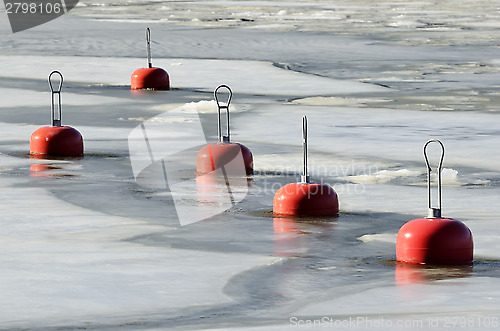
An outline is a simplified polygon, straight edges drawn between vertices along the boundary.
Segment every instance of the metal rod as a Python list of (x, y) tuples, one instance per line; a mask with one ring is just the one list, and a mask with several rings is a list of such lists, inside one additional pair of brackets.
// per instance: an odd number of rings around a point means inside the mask
[(64, 14), (68, 13), (67, 12), (67, 8), (66, 5), (65, 0), (61, 0), (61, 2)]
[(310, 183), (310, 179), (308, 173), (308, 155), (307, 134), (307, 117), (303, 115), (302, 122), (302, 136), (303, 158), (303, 173), (301, 177), (301, 183)]
[(146, 32), (147, 50), (147, 54), (148, 68), (152, 68), (151, 51), (150, 43), (151, 41), (151, 33), (149, 28), (146, 28)]
[[(229, 107), (232, 97), (232, 90), (228, 86), (223, 84), (217, 87), (214, 92), (214, 97), (216, 101), (218, 109), (218, 141), (221, 143), (230, 143), (230, 124)], [(224, 88), (228, 90), (228, 98), (226, 104), (222, 104), (219, 100), (218, 96), (218, 92), (220, 88)], [(226, 117), (227, 125), (226, 129), (227, 135), (225, 136), (222, 135), (221, 118), (221, 109), (226, 109)]]
[[(428, 218), (440, 218), (441, 216), (442, 199), (441, 196), (441, 188), (442, 184), (441, 179), (441, 174), (445, 151), (444, 146), (439, 140), (433, 139), (426, 142), (423, 149), (424, 156), (427, 168), (427, 177), (428, 199)], [(430, 166), (427, 154), (427, 146), (434, 142), (439, 144), (441, 148), (441, 155), (439, 163), (437, 169), (437, 174), (438, 178), (437, 183), (438, 208), (433, 208), (431, 201), (431, 175), (432, 169)]]
[[(61, 91), (63, 83), (63, 78), (62, 74), (58, 71), (53, 71), (49, 74), (48, 81), (51, 92), (51, 126), (56, 127), (60, 127), (61, 125), (62, 114), (61, 99)], [(55, 89), (52, 83), (52, 74), (57, 74), (60, 78), (59, 83), (57, 89)], [(56, 113), (56, 95), (57, 97), (57, 116)]]

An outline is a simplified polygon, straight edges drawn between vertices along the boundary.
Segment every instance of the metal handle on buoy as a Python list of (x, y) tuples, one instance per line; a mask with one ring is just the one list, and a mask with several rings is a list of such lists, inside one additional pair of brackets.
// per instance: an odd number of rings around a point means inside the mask
[[(214, 94), (215, 99), (218, 107), (218, 139), (220, 143), (229, 143), (230, 141), (230, 127), (229, 108), (230, 102), (232, 98), (232, 91), (228, 86), (223, 84), (224, 85), (220, 85), (215, 89)], [(221, 88), (226, 88), (228, 91), (228, 97), (227, 101), (225, 105), (220, 103), (218, 98), (217, 93)], [(221, 120), (221, 109), (225, 109), (226, 111), (227, 129), (227, 135), (225, 136), (222, 135)]]
[(147, 54), (148, 68), (152, 68), (151, 51), (150, 43), (151, 41), (151, 33), (149, 28), (146, 28), (146, 32), (147, 50)]
[[(444, 146), (439, 140), (433, 139), (426, 142), (423, 149), (425, 161), (427, 166), (427, 178), (428, 184), (427, 182), (428, 190), (428, 218), (441, 218), (441, 173), (444, 156), (445, 151)], [(438, 181), (437, 185), (438, 203), (438, 208), (431, 207), (431, 172), (432, 170), (430, 166), (427, 154), (427, 146), (433, 142), (439, 143), (441, 147), (441, 157), (437, 169)]]
[[(51, 104), (51, 125), (54, 127), (60, 127), (61, 125), (62, 112), (61, 101), (61, 91), (63, 83), (63, 75), (58, 71), (52, 71), (48, 77), (48, 81), (51, 91), (52, 95)], [(59, 85), (57, 89), (54, 89), (54, 86), (52, 84), (52, 75), (57, 73), (60, 77)], [(58, 99), (57, 102), (57, 117), (56, 115), (55, 104), (55, 100), (56, 94)]]
[(301, 176), (301, 183), (310, 183), (310, 178), (308, 174), (308, 154), (307, 147), (308, 149), (307, 142), (307, 117), (303, 115), (302, 124), (302, 134), (303, 156), (303, 173)]

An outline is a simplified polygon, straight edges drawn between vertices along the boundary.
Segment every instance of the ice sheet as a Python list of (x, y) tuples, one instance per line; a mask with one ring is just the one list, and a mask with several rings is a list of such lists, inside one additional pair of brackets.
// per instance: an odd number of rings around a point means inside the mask
[[(353, 295), (348, 295), (318, 304), (312, 304), (296, 312), (298, 316), (328, 316), (335, 315), (339, 316), (348, 315), (359, 316), (370, 315), (429, 314), (435, 313), (434, 307), (438, 306), (443, 307), (443, 312), (447, 314), (460, 313), (467, 313), (472, 314), (483, 311), (493, 312), (492, 316), (498, 316), (499, 305), (498, 298), (498, 293), (485, 291), (485, 289), (490, 288), (496, 280), (491, 278), (478, 278), (472, 279), (458, 279), (438, 281), (431, 285), (422, 285), (418, 284), (398, 287), (381, 287), (372, 289)], [(458, 294), (454, 285), (463, 286)], [(463, 302), (466, 298), (470, 306), (464, 307)], [(376, 305), (382, 299), (387, 305)], [(366, 299), (371, 297), (374, 302)]]
[[(33, 91), (29, 91), (11, 88), (0, 88), (0, 93), (5, 96), (8, 96), (9, 100), (4, 102), (1, 106), (6, 108), (21, 107), (46, 106), (44, 107), (50, 110), (51, 98), (51, 92), (49, 91), (49, 87), (47, 84), (47, 92)], [(120, 103), (126, 101), (115, 98), (102, 96), (86, 95), (84, 96), (65, 91), (62, 100), (62, 105), (83, 105), (92, 106), (106, 104)]]
[[(11, 35), (4, 14), (0, 34), (2, 47), (0, 150), (2, 272), (1, 329), (164, 329), (287, 330), (294, 326), (290, 318), (314, 319), (323, 314), (339, 322), (361, 318), (381, 322), (416, 321), (409, 329), (423, 325), (442, 330), (456, 318), (473, 318), (467, 329), (480, 329), (480, 324), (499, 316), (497, 282), (499, 275), (500, 246), (497, 233), (500, 160), (494, 150), (500, 141), (497, 128), (499, 64), (497, 46), (496, 2), (390, 2), (258, 1), (134, 2), (85, 0), (67, 16), (23, 33)], [(212, 90), (222, 82), (233, 87), (232, 137), (252, 149), (256, 169), (247, 197), (234, 208), (201, 222), (180, 228), (170, 193), (158, 185), (142, 186), (134, 181), (127, 140), (132, 129), (148, 120), (160, 127), (199, 114), (206, 141), (214, 141), (216, 123)], [(406, 221), (427, 215), (426, 182), (422, 146), (428, 138), (441, 138), (446, 148), (443, 178), (443, 215), (463, 221), (473, 231), (475, 246), (473, 267), (404, 269), (394, 262), (396, 232)], [(339, 193), (341, 216), (331, 219), (295, 219), (272, 217), (272, 197), (279, 186), (298, 180), (301, 173), (301, 116), (309, 116), (309, 157), (312, 180), (329, 183)], [(49, 106), (47, 75), (53, 69), (61, 70), (66, 79), (62, 97), (65, 122), (82, 131), (87, 155), (83, 159), (39, 160), (27, 158), (30, 134), (46, 122)], [(170, 72), (173, 91), (132, 93), (127, 89), (132, 71), (145, 65), (144, 28), (150, 26), (153, 32), (153, 63)], [(184, 171), (194, 177), (194, 155)], [(215, 186), (213, 203), (224, 194)], [(378, 329), (360, 324), (357, 329)]]
[[(80, 319), (107, 319), (112, 318), (129, 319), (129, 311), (142, 316), (168, 310), (174, 311), (193, 306), (193, 297), (197, 297), (195, 306), (224, 304), (232, 300), (221, 291), (231, 277), (250, 267), (274, 262), (275, 258), (238, 254), (231, 261), (226, 254), (151, 247), (130, 242), (129, 238), (161, 231), (172, 231), (169, 227), (149, 224), (135, 220), (107, 215), (71, 205), (53, 196), (43, 188), (11, 188), (26, 180), (2, 181), (1, 195), (2, 233), (2, 294), (15, 300), (1, 300), (1, 322), (2, 328), (39, 326), (50, 327)], [(208, 265), (200, 265), (201, 258)]]
[[(384, 91), (382, 87), (357, 82), (337, 80), (329, 78), (313, 77), (299, 73), (274, 67), (271, 63), (266, 63), (250, 61), (195, 60), (189, 59), (155, 59), (155, 65), (163, 68), (169, 73), (172, 86), (176, 88), (193, 88), (206, 91), (211, 91), (220, 84), (227, 84), (236, 92), (240, 93), (305, 96), (313, 94), (317, 95), (337, 93), (345, 94)], [(140, 68), (144, 61), (140, 59), (125, 59), (80, 57), (77, 61), (82, 61), (95, 70), (88, 70), (74, 65), (74, 59), (56, 56), (42, 59), (35, 56), (23, 56), (23, 65), (14, 66), (17, 61), (17, 57), (1, 56), (0, 60), (7, 67), (2, 73), (3, 77), (24, 78), (37, 78), (41, 79), (50, 73), (49, 68), (58, 68), (68, 80), (93, 84), (130, 85), (130, 76), (134, 70)], [(33, 70), (33, 63), (44, 63), (44, 66), (38, 66), (37, 70)]]

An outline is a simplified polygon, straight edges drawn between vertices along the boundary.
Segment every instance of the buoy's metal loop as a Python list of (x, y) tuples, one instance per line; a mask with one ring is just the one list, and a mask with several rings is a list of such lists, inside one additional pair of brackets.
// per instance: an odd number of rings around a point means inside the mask
[[(441, 201), (442, 203), (441, 194), (441, 188), (442, 184), (441, 179), (441, 174), (445, 151), (444, 146), (441, 141), (434, 139), (430, 139), (432, 140), (427, 141), (423, 149), (424, 156), (427, 168), (427, 177), (428, 199), (428, 218), (441, 218)], [(437, 209), (432, 207), (431, 198), (431, 175), (432, 169), (429, 162), (427, 154), (427, 146), (432, 142), (438, 143), (441, 148), (441, 155), (439, 163), (437, 169), (437, 187), (438, 205)]]
[(150, 43), (151, 41), (151, 33), (149, 28), (146, 28), (146, 34), (147, 50), (147, 54), (148, 68), (152, 68), (151, 51)]
[(308, 152), (307, 147), (308, 149), (307, 142), (307, 117), (303, 115), (302, 122), (302, 135), (303, 157), (303, 173), (301, 177), (301, 183), (310, 183), (310, 179), (308, 175)]
[[(61, 93), (63, 82), (63, 75), (58, 71), (52, 71), (48, 77), (48, 81), (50, 88), (52, 96), (51, 97), (51, 125), (54, 127), (60, 127), (61, 125), (62, 114), (61, 99)], [(59, 75), (59, 83), (57, 89), (54, 88), (52, 81), (52, 76), (55, 74)], [(56, 96), (57, 98), (57, 106), (56, 105)]]
[[(214, 92), (214, 97), (216, 101), (218, 109), (218, 138), (219, 142), (224, 143), (230, 143), (230, 124), (229, 107), (232, 97), (232, 90), (226, 85), (222, 84), (217, 87)], [(227, 123), (226, 130), (226, 136), (222, 136), (221, 117), (221, 109), (226, 109), (226, 119)], [(228, 98), (225, 105), (220, 102), (218, 97), (218, 93), (221, 88), (227, 89), (228, 93)]]

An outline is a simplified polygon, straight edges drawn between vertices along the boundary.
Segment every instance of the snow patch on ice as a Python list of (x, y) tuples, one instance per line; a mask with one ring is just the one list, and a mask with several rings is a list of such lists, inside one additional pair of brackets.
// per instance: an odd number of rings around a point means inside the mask
[[(348, 93), (380, 92), (386, 89), (376, 85), (362, 83), (354, 81), (333, 79), (300, 73), (275, 67), (272, 63), (259, 61), (227, 60), (169, 59), (155, 58), (155, 66), (164, 68), (169, 74), (172, 86), (179, 88), (193, 88), (205, 91), (212, 91), (219, 85), (223, 83), (229, 85), (235, 93), (242, 93), (272, 95), (289, 95), (296, 96), (341, 94)], [(19, 64), (18, 57), (12, 56), (0, 56), (0, 61), (3, 65), (2, 76), (7, 77), (45, 79), (52, 68), (57, 67), (68, 81), (72, 81), (98, 84), (129, 85), (132, 72), (143, 65), (144, 60), (131, 58), (73, 57), (55, 56), (50, 57), (30, 56), (23, 56), (23, 63)], [(87, 64), (84, 68), (79, 64), (83, 62)]]
[(370, 103), (378, 103), (391, 102), (391, 99), (381, 98), (362, 98), (340, 97), (307, 97), (305, 98), (296, 99), (291, 102), (293, 104), (314, 105), (319, 106), (350, 106), (363, 107)]
[(370, 234), (364, 235), (358, 238), (358, 240), (359, 240), (366, 243), (376, 241), (395, 244), (396, 240), (396, 234), (389, 234), (384, 233), (380, 234)]
[[(253, 267), (281, 261), (275, 258), (255, 255), (218, 253), (175, 249), (168, 247), (150, 247), (127, 241), (132, 237), (171, 230), (168, 226), (152, 225), (142, 221), (109, 215), (72, 205), (56, 198), (44, 189), (13, 186), (23, 180), (2, 180), (0, 187), (2, 233), (0, 237), (3, 252), (0, 257), (2, 267), (0, 289), (4, 296), (17, 299), (0, 301), (0, 316), (3, 328), (37, 325), (41, 327), (72, 323), (84, 318), (118, 318), (122, 321), (130, 316), (131, 309), (137, 314), (173, 311), (195, 305), (214, 305), (233, 301), (222, 291), (230, 278), (239, 273)], [(2, 156), (1, 161), (10, 159)]]
[[(47, 108), (47, 114), (49, 114), (51, 102), (51, 93), (48, 85), (43, 85), (47, 87), (47, 91), (45, 92), (32, 91), (24, 89), (25, 90), (10, 88), (0, 88), (0, 93), (3, 97), (3, 101), (0, 105), (0, 108), (23, 107), (41, 106)], [(113, 97), (103, 96), (89, 94), (83, 95), (64, 91), (66, 90), (63, 84), (61, 96), (61, 103), (64, 109), (64, 105), (86, 105), (90, 106), (95, 105), (112, 104), (127, 102), (122, 99)]]
[(343, 178), (351, 182), (361, 184), (365, 184), (386, 183), (392, 180), (404, 177), (416, 177), (422, 174), (420, 171), (411, 170), (407, 169), (400, 169), (398, 170), (382, 170), (377, 172), (373, 174), (364, 174), (352, 176), (345, 177)]
[[(346, 315), (365, 316), (373, 314), (436, 314), (435, 307), (446, 307), (445, 312), (449, 314), (453, 312), (460, 313), (465, 311), (464, 299), (467, 303), (467, 307), (472, 307), (473, 311), (484, 311), (491, 312), (500, 309), (500, 291), (495, 284), (499, 281), (495, 278), (477, 277), (471, 278), (449, 279), (435, 282), (431, 284), (417, 284), (413, 285), (377, 287), (349, 295), (322, 302), (315, 302), (297, 311), (297, 316), (317, 316)], [(379, 305), (381, 299), (385, 305)], [(460, 289), (457, 294), (457, 285)], [(472, 313), (469, 308), (468, 315)]]
[[(158, 111), (167, 111), (171, 113), (187, 113), (191, 114), (202, 113), (218, 113), (218, 108), (216, 100), (202, 100), (200, 101), (187, 103), (183, 105), (175, 107), (175, 105), (170, 104), (166, 104), (152, 107), (153, 110)], [(235, 113), (242, 112), (247, 110), (245, 106), (233, 105), (231, 102), (230, 107), (230, 112)], [(220, 105), (223, 106), (228, 105), (224, 102), (220, 102)], [(225, 109), (222, 110), (222, 115), (225, 116)]]

